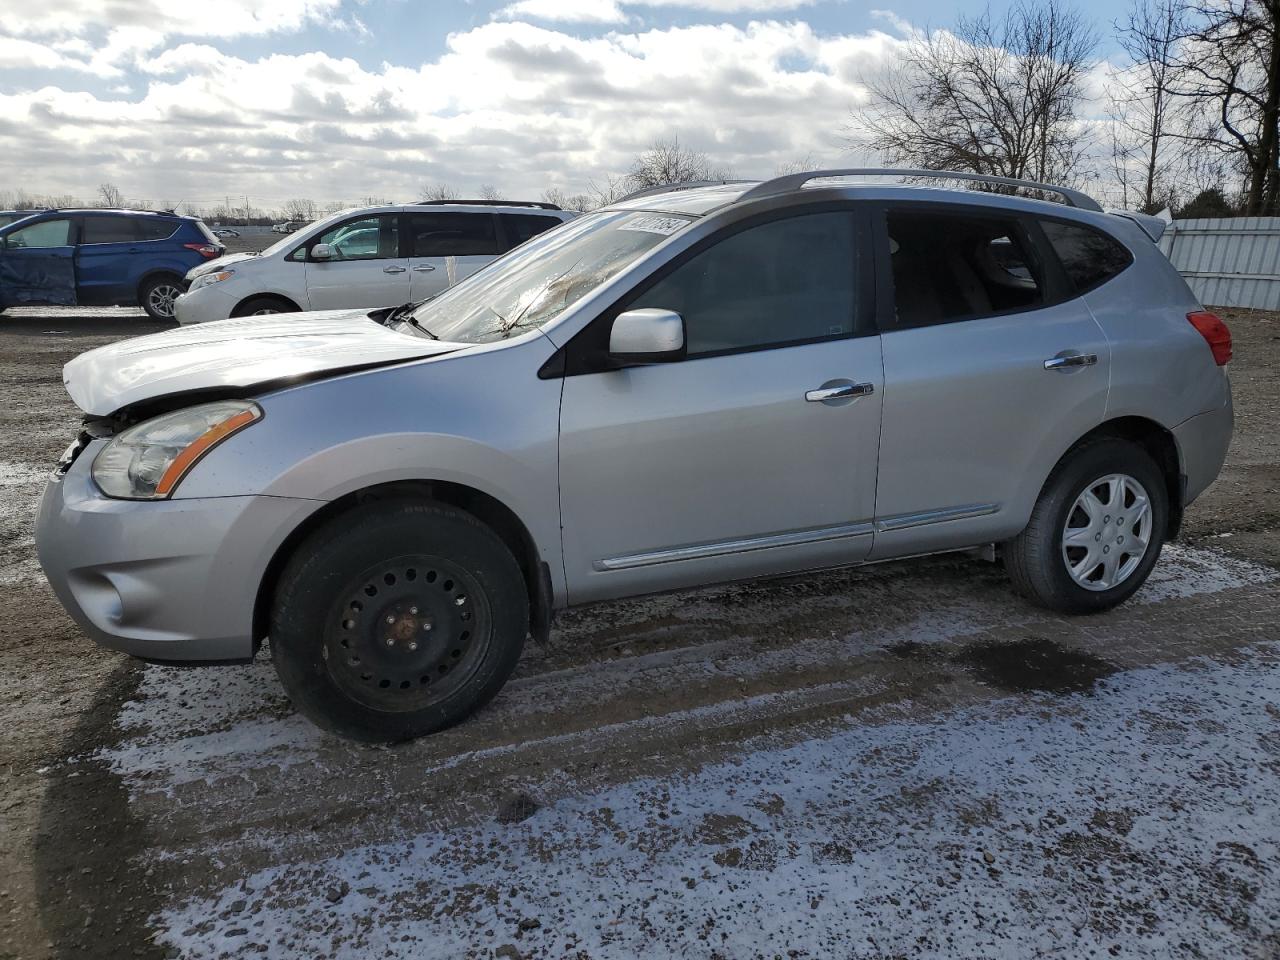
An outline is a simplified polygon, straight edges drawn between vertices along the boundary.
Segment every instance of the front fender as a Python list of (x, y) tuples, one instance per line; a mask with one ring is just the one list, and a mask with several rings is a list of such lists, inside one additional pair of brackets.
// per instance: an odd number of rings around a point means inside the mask
[(538, 380), (536, 370), (555, 349), (544, 337), (532, 341), (348, 374), (289, 388), (259, 398), (265, 418), (216, 448), (196, 466), (175, 492), (177, 497), (207, 497), (257, 494), (329, 502), (367, 488), (399, 481), (437, 481), (467, 486), (500, 501), (522, 521), (553, 574), (558, 594), (562, 589), (558, 471), (558, 432), (561, 380)]

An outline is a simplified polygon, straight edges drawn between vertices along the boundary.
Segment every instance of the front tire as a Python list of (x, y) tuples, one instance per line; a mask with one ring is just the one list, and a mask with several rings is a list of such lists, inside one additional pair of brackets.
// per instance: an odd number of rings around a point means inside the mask
[(297, 709), (322, 728), (345, 738), (367, 742), (394, 742), (415, 738), (458, 723), (489, 701), (507, 681), (520, 655), (529, 625), (528, 597), (523, 577), (512, 552), (492, 530), (468, 513), (440, 503), (400, 500), (362, 505), (321, 528), (298, 549), (283, 571), (271, 611), (270, 652), (284, 689)]
[(1101, 438), (1083, 443), (1057, 466), (1044, 486), (1026, 529), (1004, 546), (1004, 565), (1017, 591), (1039, 605), (1062, 613), (1087, 613), (1103, 611), (1124, 602), (1143, 585), (1158, 558), (1168, 529), (1169, 511), (1166, 481), (1153, 459), (1139, 446), (1117, 438)]
[(294, 304), (274, 296), (260, 296), (251, 298), (238, 305), (231, 313), (231, 317), (239, 317), (265, 315), (294, 312), (299, 312), (299, 308)]

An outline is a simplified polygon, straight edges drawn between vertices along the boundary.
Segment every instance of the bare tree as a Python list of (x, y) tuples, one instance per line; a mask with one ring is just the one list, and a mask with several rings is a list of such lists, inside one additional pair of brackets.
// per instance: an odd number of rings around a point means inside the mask
[(585, 212), (595, 208), (598, 204), (594, 203), (591, 196), (587, 193), (569, 194), (565, 189), (558, 187), (551, 187), (544, 190), (541, 195), (541, 201), (554, 204), (564, 210), (579, 212)]
[(585, 209), (595, 209), (613, 203), (633, 190), (628, 184), (629, 178), (608, 174), (601, 183), (593, 179), (589, 181), (587, 194), (585, 195), (586, 203)]
[(797, 158), (781, 162), (775, 167), (775, 176), (780, 176), (817, 170), (823, 167), (813, 153), (809, 152)]
[(1096, 43), (1095, 35), (1079, 14), (1055, 0), (1033, 5), (1032, 0), (1018, 0), (1001, 19), (994, 18), (989, 10), (975, 17), (962, 17), (953, 31), (928, 32), (910, 41), (901, 59), (879, 77), (868, 81), (873, 103), (864, 115), (855, 114), (850, 146), (863, 146), (862, 129), (870, 134), (870, 145), (893, 161), (930, 169), (950, 169), (1045, 181), (1070, 180), (1080, 167), (1085, 148), (1077, 115)]
[(568, 209), (569, 195), (563, 188), (557, 187), (550, 187), (543, 190), (541, 196), (542, 201), (548, 203), (553, 204), (563, 209)]
[(286, 202), (282, 209), (282, 214), (285, 220), (294, 221), (311, 221), (317, 219), (317, 205), (311, 199), (291, 199)]
[(98, 206), (108, 208), (116, 208), (124, 206), (124, 198), (120, 189), (115, 185), (111, 183), (104, 183), (99, 185), (98, 190)]
[(480, 186), (479, 191), (479, 198), (487, 200), (501, 200), (506, 199), (502, 191), (496, 186), (490, 183), (485, 183)]
[(452, 185), (441, 183), (429, 185), (424, 186), (420, 193), (420, 199), (429, 201), (433, 200), (438, 201), (456, 200), (459, 196), (458, 191)]
[(1154, 213), (1173, 201), (1172, 171), (1178, 159), (1175, 127), (1181, 127), (1186, 109), (1171, 91), (1177, 82), (1179, 47), (1186, 30), (1185, 13), (1182, 0), (1132, 0), (1126, 23), (1117, 24), (1118, 41), (1130, 60), (1128, 66), (1112, 72), (1107, 89), (1114, 173), (1120, 185), (1125, 208), (1135, 201), (1143, 212)]
[(1191, 128), (1179, 136), (1188, 143), (1220, 153), (1245, 181), (1244, 215), (1272, 215), (1280, 212), (1280, 0), (1196, 0), (1191, 10), (1192, 27), (1185, 34), (1177, 64), (1177, 80), (1170, 91), (1187, 102), (1194, 116)]
[(627, 188), (632, 191), (696, 181), (726, 179), (731, 175), (727, 169), (713, 163), (705, 153), (680, 146), (678, 136), (656, 140), (650, 148), (635, 158), (625, 179)]

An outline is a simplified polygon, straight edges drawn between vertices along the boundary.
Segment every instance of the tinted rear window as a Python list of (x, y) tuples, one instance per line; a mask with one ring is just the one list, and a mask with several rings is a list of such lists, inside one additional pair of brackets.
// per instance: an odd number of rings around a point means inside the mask
[(135, 221), (128, 217), (120, 216), (85, 216), (83, 234), (81, 242), (87, 244), (126, 243), (133, 242), (139, 238), (135, 228)]
[(494, 215), (486, 213), (452, 213), (410, 214), (411, 257), (432, 257), (486, 255), (497, 255), (499, 251)]
[(1041, 221), (1040, 225), (1078, 293), (1083, 293), (1109, 280), (1124, 270), (1133, 261), (1130, 253), (1123, 245), (1099, 231), (1087, 227), (1055, 221)]
[(540, 215), (522, 214), (502, 214), (500, 215), (507, 238), (509, 247), (517, 246), (538, 234), (557, 226), (562, 222), (559, 218)]

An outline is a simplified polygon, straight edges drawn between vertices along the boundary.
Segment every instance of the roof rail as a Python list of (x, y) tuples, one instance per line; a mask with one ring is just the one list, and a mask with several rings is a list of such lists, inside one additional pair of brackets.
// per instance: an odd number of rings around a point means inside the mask
[(1060, 195), (1068, 206), (1102, 213), (1102, 207), (1092, 198), (1082, 192), (1070, 188), (1025, 180), (963, 171), (881, 168), (853, 168), (812, 171), (785, 175), (762, 182), (739, 197), (737, 203), (774, 196), (798, 190), (807, 182), (814, 179), (862, 176), (892, 176), (975, 181), (1037, 190)]
[(31, 212), (50, 213), (57, 213), (61, 212), (72, 213), (109, 212), (142, 213), (170, 216), (189, 217), (193, 219), (200, 219), (192, 215), (180, 214), (174, 209), (165, 209), (161, 210), (131, 207), (112, 207), (79, 206), (75, 207), (50, 207)]
[(414, 205), (468, 205), (529, 207), (557, 211), (562, 209), (558, 204), (540, 201), (520, 201), (489, 199), (429, 199), (414, 202)]
[(755, 181), (739, 179), (712, 179), (708, 180), (687, 181), (679, 183), (656, 186), (642, 189), (625, 195), (612, 202), (609, 206), (618, 203), (652, 195), (710, 186), (716, 186), (739, 183), (750, 183)]

